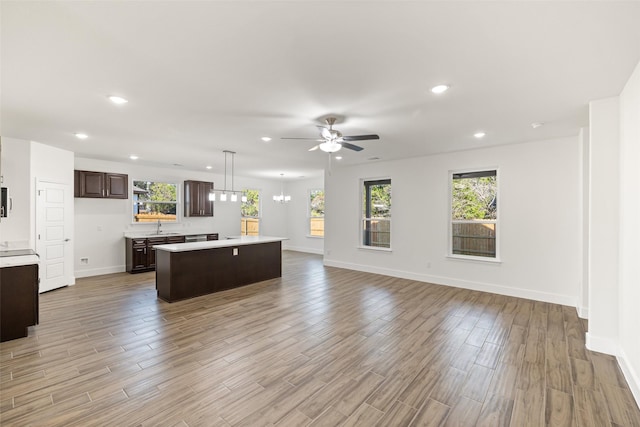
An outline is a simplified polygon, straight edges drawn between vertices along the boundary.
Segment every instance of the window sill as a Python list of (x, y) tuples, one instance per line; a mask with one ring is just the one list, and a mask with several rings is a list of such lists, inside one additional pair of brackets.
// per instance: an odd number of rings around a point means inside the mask
[(450, 259), (464, 261), (468, 261), (484, 263), (496, 264), (500, 264), (503, 262), (498, 258), (479, 257), (475, 256), (458, 255), (454, 255), (448, 254), (450, 255), (445, 256)]
[(307, 235), (304, 237), (315, 239), (324, 239), (324, 236), (317, 236), (311, 235)]
[(374, 251), (387, 252), (392, 252), (392, 249), (390, 248), (377, 247), (369, 246), (365, 246), (361, 245), (356, 247), (358, 248), (358, 249)]

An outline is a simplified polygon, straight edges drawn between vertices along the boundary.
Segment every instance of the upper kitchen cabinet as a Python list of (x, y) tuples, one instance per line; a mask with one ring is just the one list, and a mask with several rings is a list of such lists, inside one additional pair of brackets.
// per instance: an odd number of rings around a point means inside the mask
[(101, 198), (124, 199), (128, 199), (128, 175), (114, 173), (74, 170), (74, 196), (84, 198)]
[(213, 182), (209, 182), (186, 180), (184, 184), (185, 217), (200, 217), (213, 216), (213, 203), (209, 198), (209, 193), (213, 190), (214, 186)]

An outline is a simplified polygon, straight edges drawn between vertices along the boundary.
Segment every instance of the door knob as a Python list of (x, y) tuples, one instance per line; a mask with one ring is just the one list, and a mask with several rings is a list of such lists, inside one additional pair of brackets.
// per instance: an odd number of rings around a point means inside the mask
[(71, 239), (67, 238), (63, 240), (66, 242), (71, 241), (69, 240)]

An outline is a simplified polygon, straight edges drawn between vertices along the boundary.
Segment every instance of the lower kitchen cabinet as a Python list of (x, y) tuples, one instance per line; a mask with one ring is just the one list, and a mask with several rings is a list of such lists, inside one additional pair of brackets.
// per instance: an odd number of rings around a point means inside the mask
[(22, 265), (0, 268), (0, 342), (28, 336), (28, 327), (38, 324), (39, 310), (38, 271), (38, 264)]
[(135, 238), (126, 238), (126, 271), (130, 273), (135, 273), (149, 271), (154, 271), (156, 264), (156, 250), (152, 247), (155, 245), (181, 243), (185, 243), (185, 236), (167, 236), (165, 237)]

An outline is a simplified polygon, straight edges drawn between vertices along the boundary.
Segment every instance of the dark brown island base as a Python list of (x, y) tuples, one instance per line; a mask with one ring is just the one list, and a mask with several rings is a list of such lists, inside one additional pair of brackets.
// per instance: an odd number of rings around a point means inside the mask
[(214, 241), (173, 244), (156, 246), (156, 286), (159, 298), (168, 302), (173, 302), (271, 279), (281, 277), (282, 273), (282, 241), (286, 238), (259, 236), (243, 236), (239, 238)]

